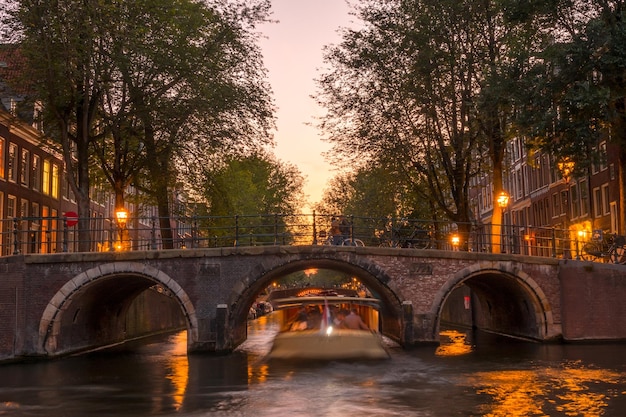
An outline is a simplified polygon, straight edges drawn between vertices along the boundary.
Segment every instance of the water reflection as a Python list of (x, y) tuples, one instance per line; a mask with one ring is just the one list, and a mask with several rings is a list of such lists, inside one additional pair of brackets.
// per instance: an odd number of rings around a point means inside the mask
[(435, 354), (438, 356), (456, 356), (470, 353), (473, 349), (470, 337), (471, 333), (458, 331), (459, 330), (448, 329), (440, 332), (440, 344), (437, 348)]
[(164, 351), (167, 360), (169, 371), (165, 377), (171, 381), (173, 386), (172, 399), (173, 405), (176, 410), (180, 409), (183, 404), (188, 383), (189, 375), (189, 364), (187, 356), (187, 331), (176, 334), (170, 338), (171, 345)]
[(597, 416), (603, 415), (611, 400), (621, 394), (618, 389), (619, 385), (624, 383), (624, 374), (604, 369), (591, 369), (578, 362), (564, 364), (560, 367), (535, 367), (525, 370), (500, 370), (468, 374), (467, 383), (475, 388), (477, 394), (488, 395), (492, 401), (480, 407), (484, 416), (521, 416), (538, 415)]
[(625, 345), (546, 345), (498, 339), (480, 334), (465, 334), (459, 331), (446, 331), (442, 336), (442, 345), (436, 350), (431, 346), (409, 350), (391, 349), (391, 359), (380, 362), (278, 362), (265, 360), (276, 330), (270, 316), (250, 322), (248, 341), (232, 354), (221, 356), (196, 354), (186, 355), (186, 332), (111, 351), (47, 362), (0, 366), (0, 415), (60, 417), (91, 415), (100, 417), (149, 416), (253, 416), (257, 417), (296, 416), (442, 416), (596, 416), (609, 417), (626, 415), (626, 364), (622, 358)]

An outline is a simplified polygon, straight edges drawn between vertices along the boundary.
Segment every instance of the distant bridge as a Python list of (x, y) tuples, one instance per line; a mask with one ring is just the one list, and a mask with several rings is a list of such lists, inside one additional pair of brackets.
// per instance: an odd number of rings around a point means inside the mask
[(406, 347), (423, 343), (438, 343), (441, 322), (460, 323), (490, 331), (539, 341), (626, 340), (626, 270), (625, 266), (517, 255), (451, 251), (368, 247), (344, 247), (311, 245), (213, 248), (179, 250), (21, 255), (0, 258), (0, 361), (33, 356), (52, 357), (121, 342), (140, 332), (147, 322), (152, 331), (160, 326), (182, 326), (188, 329), (188, 351), (230, 352), (245, 340), (248, 310), (262, 290), (287, 274), (312, 268), (332, 269), (357, 277), (382, 303), (382, 333)]

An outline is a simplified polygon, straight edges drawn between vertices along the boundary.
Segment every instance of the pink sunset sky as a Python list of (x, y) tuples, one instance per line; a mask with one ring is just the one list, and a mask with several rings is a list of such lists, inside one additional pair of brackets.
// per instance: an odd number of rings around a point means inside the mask
[(334, 175), (334, 170), (324, 159), (321, 153), (329, 149), (329, 145), (321, 140), (320, 132), (315, 128), (315, 117), (321, 115), (323, 111), (310, 96), (316, 92), (314, 79), (318, 77), (318, 69), (322, 67), (323, 45), (338, 44), (340, 40), (337, 29), (348, 26), (353, 18), (348, 14), (349, 8), (344, 0), (272, 0), (273, 19), (280, 22), (266, 25), (260, 28), (264, 36), (260, 43), (277, 107), (277, 129), (275, 136), (277, 145), (274, 152), (281, 161), (294, 164), (305, 177), (305, 193), (312, 204), (320, 200), (327, 181)]

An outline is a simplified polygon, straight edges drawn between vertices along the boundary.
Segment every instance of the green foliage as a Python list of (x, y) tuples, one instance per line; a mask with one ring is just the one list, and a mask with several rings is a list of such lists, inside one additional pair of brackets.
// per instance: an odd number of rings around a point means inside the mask
[[(442, 212), (447, 218), (461, 222), (471, 221), (468, 190), (471, 178), (485, 169), (491, 169), (496, 187), (501, 187), (504, 148), (513, 111), (511, 99), (508, 95), (511, 85), (510, 76), (520, 72), (528, 45), (535, 42), (533, 25), (528, 25), (525, 16), (534, 13), (533, 7), (520, 7), (516, 2), (502, 1), (368, 0), (360, 3), (355, 12), (362, 22), (358, 30), (344, 30), (342, 44), (327, 49), (326, 60), (332, 69), (320, 78), (318, 100), (328, 111), (321, 126), (334, 146), (332, 151), (336, 160), (358, 157), (364, 163), (378, 163), (406, 177), (402, 184), (411, 186), (411, 192), (432, 203), (431, 213)], [(523, 24), (511, 23), (524, 19)]]
[[(276, 232), (281, 233), (281, 239), (291, 240), (294, 230), (286, 230), (286, 223), (295, 224), (286, 217), (301, 211), (304, 198), (302, 193), (303, 178), (297, 168), (292, 165), (280, 162), (271, 156), (263, 153), (256, 153), (246, 156), (238, 156), (224, 161), (221, 166), (205, 172), (206, 178), (204, 194), (210, 216), (224, 216), (213, 220), (212, 227), (225, 227), (232, 224), (234, 214), (239, 215), (239, 230), (242, 235), (256, 235), (254, 244), (273, 243)], [(223, 229), (214, 233), (218, 236), (233, 232)]]
[[(516, 125), (519, 134), (526, 136), (530, 147), (551, 153), (557, 159), (568, 159), (574, 161), (577, 173), (585, 173), (591, 163), (598, 161), (597, 146), (600, 141), (607, 138), (622, 147), (626, 144), (626, 135), (624, 131), (626, 116), (624, 102), (626, 95), (626, 86), (624, 82), (624, 69), (626, 65), (626, 29), (621, 2), (604, 2), (590, 1), (585, 3), (588, 12), (572, 26), (571, 21), (556, 17), (551, 20), (551, 31), (555, 25), (558, 32), (565, 34), (561, 39), (542, 45), (536, 52), (537, 58), (520, 79), (516, 97), (519, 110)], [(559, 16), (574, 12), (570, 9), (564, 9)]]
[(290, 214), (298, 211), (302, 202), (302, 178), (298, 170), (294, 166), (275, 160), (272, 156), (260, 153), (247, 156), (235, 157), (224, 162), (222, 166), (206, 172), (208, 179), (205, 190), (205, 196), (212, 215), (247, 214)]
[(330, 227), (330, 221), (333, 216), (342, 214), (352, 221), (352, 231), (357, 238), (364, 241), (366, 245), (378, 245), (380, 241), (380, 235), (387, 227), (391, 219), (409, 218), (422, 220), (426, 223), (439, 218), (430, 201), (414, 191), (420, 187), (415, 187), (407, 176), (382, 164), (358, 168), (353, 172), (344, 172), (331, 180), (330, 185), (324, 192), (323, 200), (315, 206), (318, 230), (328, 231)]
[(11, 16), (23, 52), (27, 60), (34, 101), (41, 102), (47, 117), (46, 132), (57, 140), (64, 152), (71, 184), (79, 200), (79, 217), (89, 219), (89, 169), (95, 160), (116, 195), (116, 204), (121, 205), (126, 188), (132, 184), (154, 199), (158, 206), (164, 240), (169, 241), (169, 198), (172, 186), (180, 183), (179, 175), (186, 173), (184, 161), (207, 159), (209, 154), (235, 148), (253, 148), (271, 143), (270, 131), (273, 126), (273, 106), (255, 33), (255, 25), (267, 19), (270, 5), (268, 0), (199, 1), (193, 0), (86, 1), (18, 0)]
[(371, 167), (362, 167), (353, 172), (344, 172), (332, 179), (329, 187), (325, 190), (323, 198), (315, 207), (317, 213), (328, 216), (342, 213), (359, 217), (367, 217), (383, 219), (389, 217), (403, 217), (419, 215), (423, 218), (430, 217), (431, 208), (426, 200), (414, 192), (414, 188), (406, 176), (390, 169), (391, 168), (380, 165)]

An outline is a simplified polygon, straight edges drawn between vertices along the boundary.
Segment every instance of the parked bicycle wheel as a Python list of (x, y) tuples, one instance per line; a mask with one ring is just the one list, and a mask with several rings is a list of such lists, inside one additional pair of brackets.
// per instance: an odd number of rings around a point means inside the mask
[(611, 246), (610, 255), (610, 262), (617, 264), (626, 264), (626, 237), (622, 236), (617, 236), (617, 235), (613, 237), (613, 242)]
[(342, 246), (353, 246), (364, 247), (365, 245), (363, 241), (359, 239), (355, 239), (349, 238), (348, 239), (344, 239), (342, 243)]
[(602, 259), (605, 255), (605, 253), (609, 248), (603, 248), (603, 242), (588, 242), (583, 246), (581, 256), (582, 260), (591, 261), (597, 261)]

